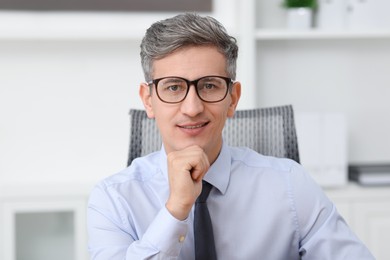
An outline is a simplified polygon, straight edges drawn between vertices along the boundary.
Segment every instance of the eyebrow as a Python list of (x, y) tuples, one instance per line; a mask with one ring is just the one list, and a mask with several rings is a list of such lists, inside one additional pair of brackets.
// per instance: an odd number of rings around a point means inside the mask
[(177, 77), (167, 77), (169, 78), (164, 78), (163, 81), (166, 82), (179, 82), (183, 81), (184, 82), (185, 80), (181, 78)]

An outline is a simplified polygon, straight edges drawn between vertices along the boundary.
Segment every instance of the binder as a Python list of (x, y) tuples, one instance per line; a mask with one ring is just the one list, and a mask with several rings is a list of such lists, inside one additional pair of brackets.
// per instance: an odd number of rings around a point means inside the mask
[(371, 186), (390, 185), (390, 164), (366, 164), (364, 165), (349, 165), (349, 179), (363, 185)]

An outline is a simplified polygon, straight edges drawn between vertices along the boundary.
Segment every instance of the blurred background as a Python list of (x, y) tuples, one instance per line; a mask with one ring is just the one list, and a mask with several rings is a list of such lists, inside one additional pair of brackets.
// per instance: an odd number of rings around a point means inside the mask
[(144, 81), (139, 59), (139, 45), (145, 30), (154, 22), (184, 11), (193, 11), (216, 17), (238, 41), (240, 48), (237, 79), (243, 83), (243, 94), (239, 109), (292, 104), (295, 111), (302, 163), (330, 196), (353, 228), (379, 259), (390, 259), (390, 255), (384, 243), (390, 240), (390, 199), (389, 178), (384, 177), (383, 182), (369, 187), (348, 181), (348, 165), (390, 165), (390, 125), (390, 16), (390, 3), (386, 0), (330, 0), (302, 1), (302, 6), (295, 6), (283, 0), (207, 0), (195, 1), (185, 0), (67, 1), (31, 0), (0, 0), (0, 260), (87, 259), (85, 223), (85, 210), (89, 192), (96, 182), (124, 168), (127, 160), (129, 125), (128, 112), (130, 108), (143, 108), (138, 96), (138, 85)]

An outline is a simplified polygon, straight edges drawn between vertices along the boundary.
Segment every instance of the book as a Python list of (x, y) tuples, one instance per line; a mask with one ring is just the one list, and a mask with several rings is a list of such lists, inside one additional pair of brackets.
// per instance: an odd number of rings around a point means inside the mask
[(348, 173), (349, 179), (358, 183), (362, 185), (368, 185), (372, 186), (379, 185), (390, 185), (390, 164), (366, 164), (364, 165), (349, 165)]

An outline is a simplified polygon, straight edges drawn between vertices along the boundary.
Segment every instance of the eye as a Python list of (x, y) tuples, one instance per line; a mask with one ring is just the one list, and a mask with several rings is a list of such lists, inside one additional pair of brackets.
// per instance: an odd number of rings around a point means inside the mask
[(218, 91), (222, 89), (223, 89), (223, 84), (219, 83), (221, 82), (207, 81), (209, 82), (201, 82), (203, 83), (199, 86), (198, 90), (202, 91), (213, 92)]
[(163, 91), (168, 92), (181, 92), (186, 91), (186, 86), (179, 84), (169, 84), (165, 86), (164, 85)]
[(215, 89), (216, 87), (214, 84), (210, 83), (205, 83), (203, 86), (204, 89), (209, 90)]
[(163, 92), (170, 93), (176, 93), (186, 91), (186, 82), (180, 79), (174, 78), (166, 78), (168, 79), (161, 80), (158, 85), (159, 90)]
[(178, 85), (169, 85), (171, 86), (167, 86), (166, 89), (167, 90), (174, 92), (178, 91), (182, 88)]

